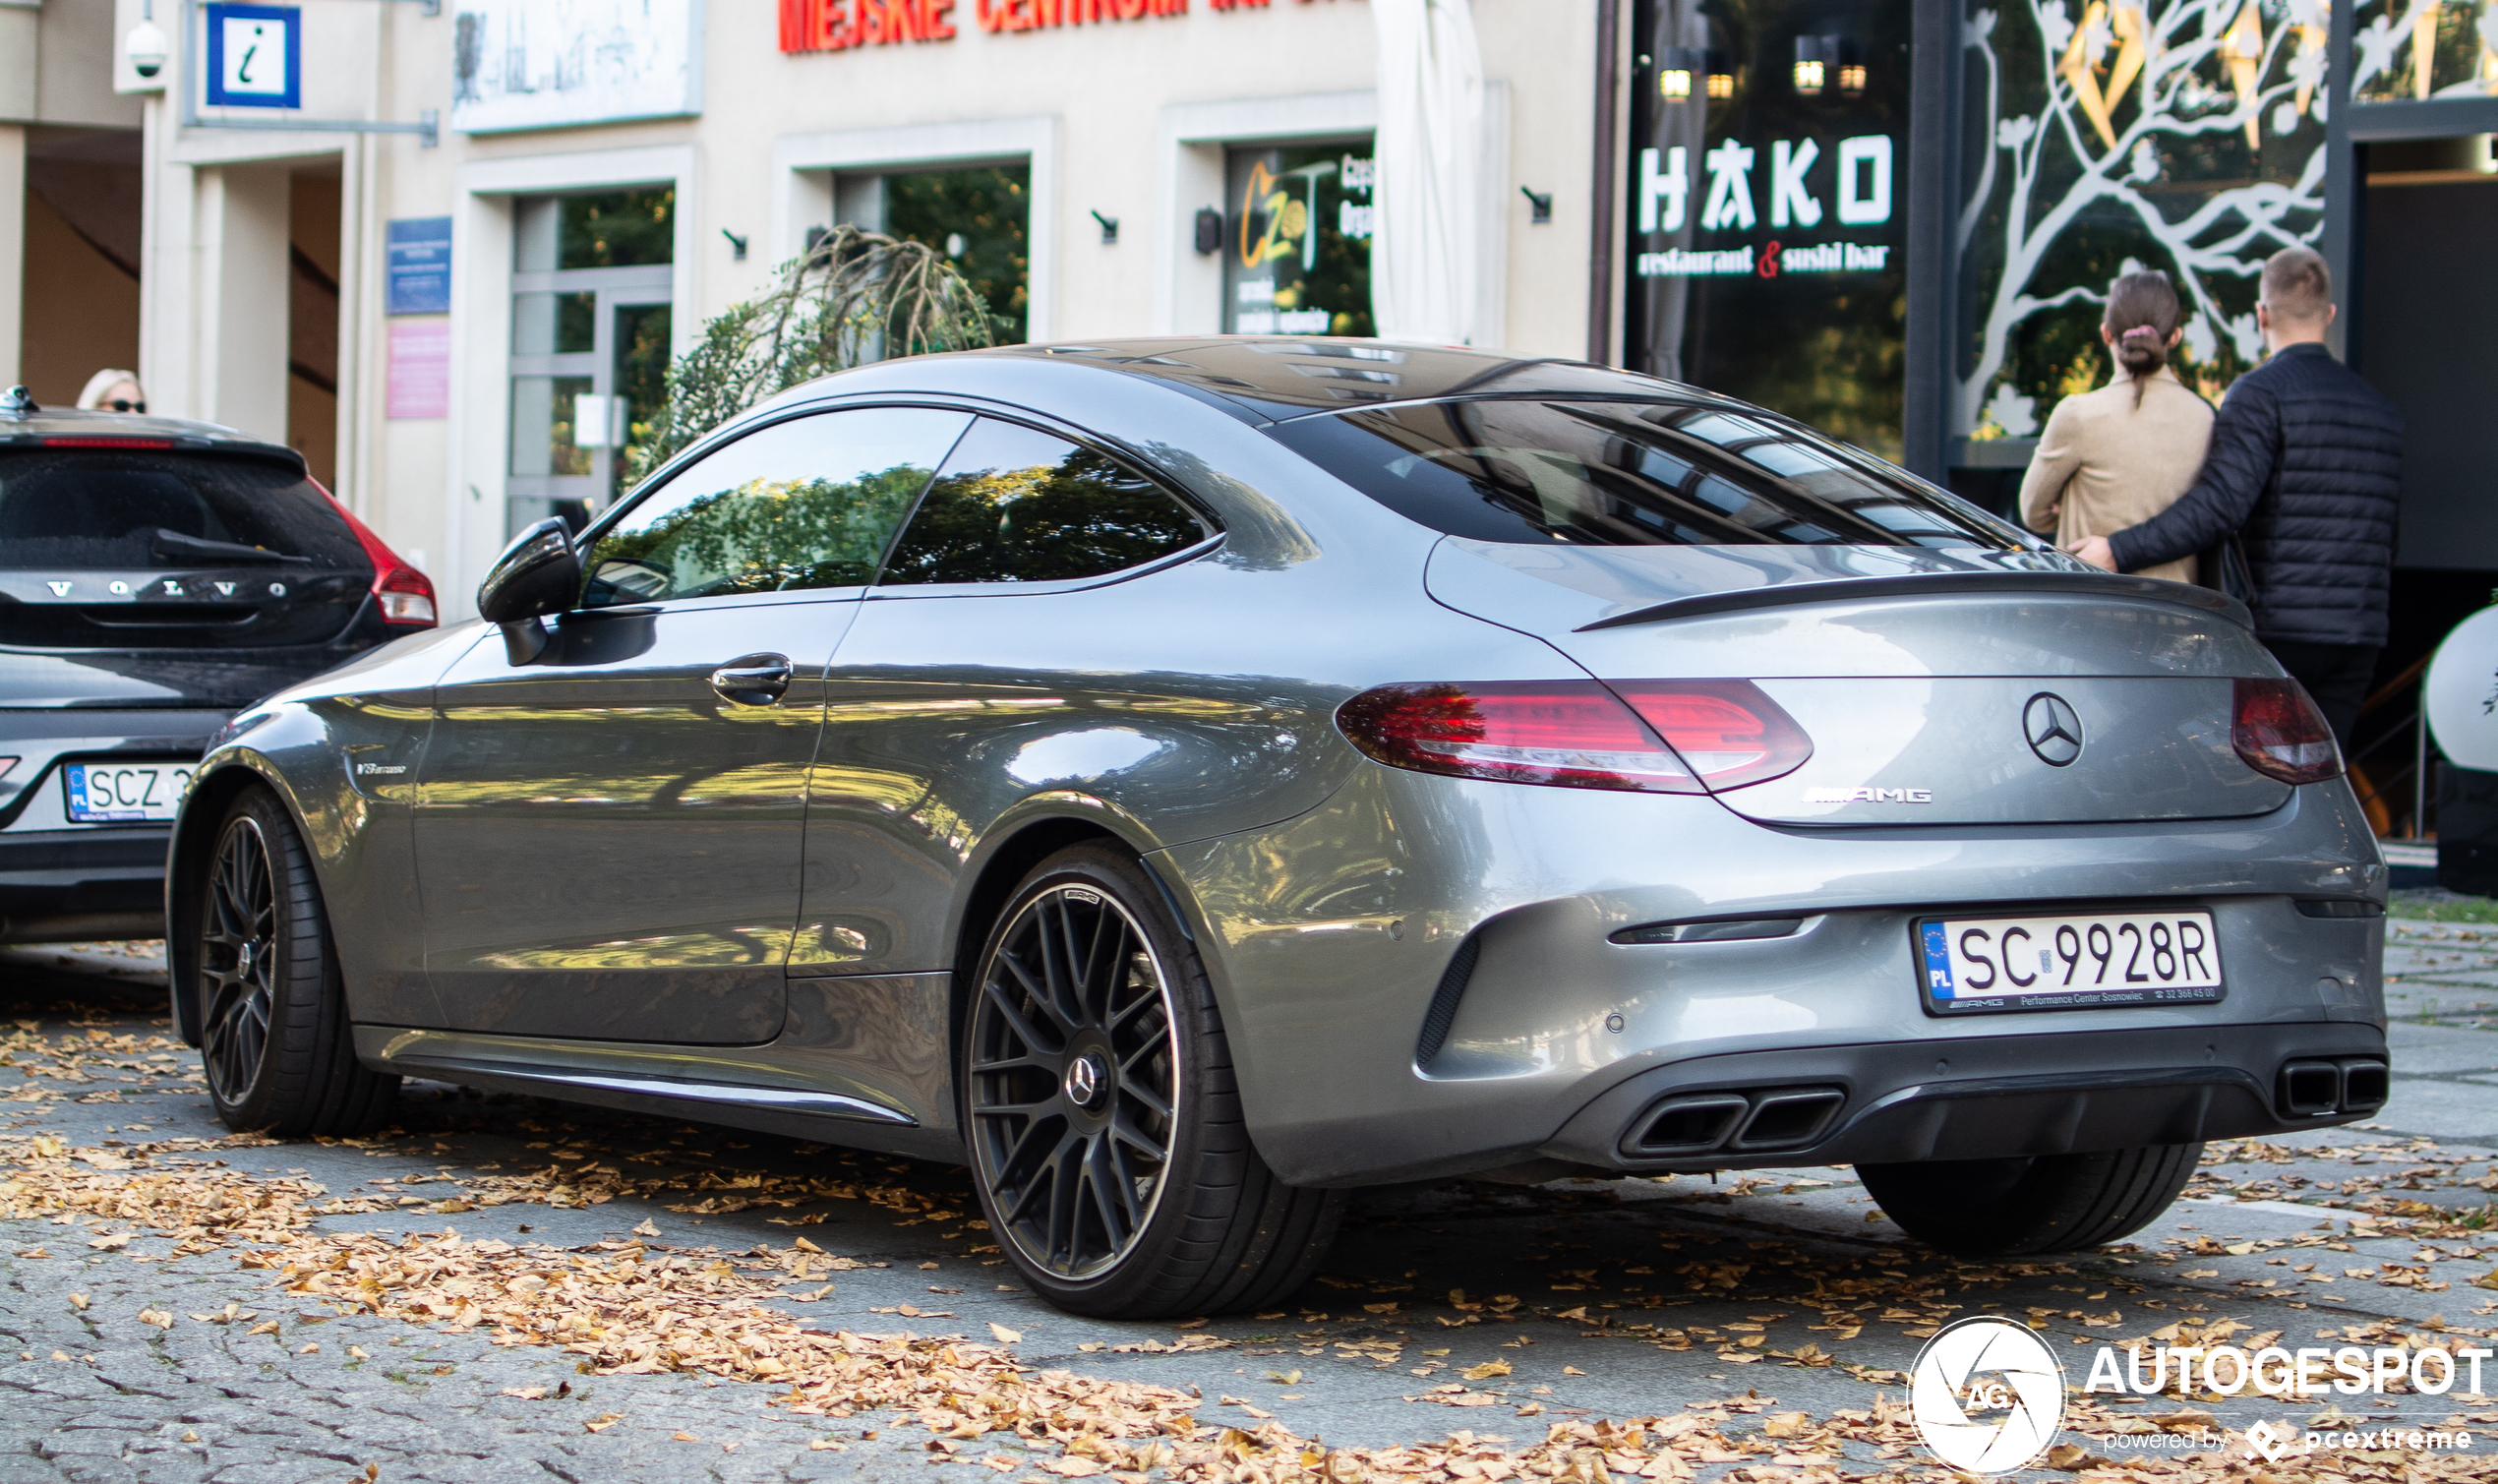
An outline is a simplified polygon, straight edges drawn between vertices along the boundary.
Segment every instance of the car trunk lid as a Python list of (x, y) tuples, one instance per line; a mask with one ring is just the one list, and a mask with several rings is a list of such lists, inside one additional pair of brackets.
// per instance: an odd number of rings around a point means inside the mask
[(2234, 604), (2210, 591), (2145, 579), (2061, 571), (2034, 554), (1842, 547), (1542, 547), (1446, 538), (1433, 553), (1426, 579), (1431, 596), (1447, 606), (1543, 638), (1601, 680), (1749, 680), (1787, 712), (1813, 742), (1813, 756), (1790, 774), (1718, 794), (1725, 805), (1760, 822), (1809, 826), (2082, 823), (2252, 816), (2281, 806), (2290, 789), (2245, 767), (2231, 744), (2232, 678), (2274, 671)]

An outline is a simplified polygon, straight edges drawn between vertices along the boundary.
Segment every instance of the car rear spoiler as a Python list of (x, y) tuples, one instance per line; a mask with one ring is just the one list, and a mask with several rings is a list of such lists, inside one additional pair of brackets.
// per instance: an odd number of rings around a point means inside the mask
[(2162, 579), (2107, 573), (2009, 571), (1966, 571), (1799, 582), (1691, 595), (1625, 612), (1578, 626), (1578, 632), (1776, 606), (1928, 596), (1949, 596), (1997, 593), (2069, 595), (2159, 602), (2211, 614), (2251, 629), (2253, 617), (2245, 605), (2214, 589)]

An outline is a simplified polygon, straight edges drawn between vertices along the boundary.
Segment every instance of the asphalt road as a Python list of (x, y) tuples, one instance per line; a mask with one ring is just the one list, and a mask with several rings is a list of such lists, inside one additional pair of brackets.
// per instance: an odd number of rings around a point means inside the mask
[[(2398, 1080), (2386, 1113), (2360, 1128), (2218, 1150), (2186, 1200), (2129, 1245), (2065, 1261), (1988, 1266), (1946, 1261), (1905, 1239), (1840, 1168), (1513, 1187), (1461, 1184), (1366, 1196), (1319, 1277), (1281, 1311), (1182, 1325), (1075, 1320), (1036, 1302), (991, 1248), (961, 1171), (682, 1124), (411, 1083), (399, 1130), (365, 1144), (231, 1141), (211, 1119), (192, 1056), (169, 1040), (155, 965), (112, 953), (18, 949), (0, 963), (0, 1183), (23, 1217), (0, 1221), (0, 1481), (30, 1480), (462, 1480), (895, 1477), (950, 1460), (1039, 1484), (1083, 1472), (1040, 1427), (945, 1443), (904, 1411), (796, 1412), (785, 1387), (651, 1363), (635, 1375), (458, 1313), (415, 1319), (346, 1312), (292, 1274), (247, 1265), (251, 1241), (193, 1241), (144, 1193), (160, 1174), (212, 1176), (265, 1199), (269, 1222), (300, 1197), (299, 1243), (369, 1232), (499, 1261), (497, 1242), (679, 1263), (769, 1287), (748, 1309), (818, 1332), (996, 1337), (1028, 1368), (1199, 1392), (1196, 1421), (1377, 1450), (1457, 1433), (1485, 1454), (1541, 1442), (1551, 1423), (1655, 1416), (1710, 1403), (1737, 1454), (1700, 1466), (1701, 1479), (1751, 1467), (1811, 1480), (1925, 1463), (1858, 1423), (1835, 1424), (1801, 1463), (1763, 1431), (1780, 1413), (1845, 1419), (1900, 1398), (1902, 1374), (1937, 1324), (1976, 1313), (2025, 1318), (2058, 1346), (2078, 1387), (2096, 1347), (2177, 1324), (2311, 1343), (2464, 1342), (2497, 1325), (2498, 930), (2398, 922), (2389, 961)], [(2066, 1436), (2094, 1454), (2122, 1456), (2126, 1440), (2272, 1420), (2303, 1426), (2322, 1411), (2426, 1428), (2458, 1417), (2490, 1433), (2476, 1453), (2498, 1457), (2498, 1409), (2460, 1389), (2444, 1395), (2126, 1402), (2088, 1410)]]

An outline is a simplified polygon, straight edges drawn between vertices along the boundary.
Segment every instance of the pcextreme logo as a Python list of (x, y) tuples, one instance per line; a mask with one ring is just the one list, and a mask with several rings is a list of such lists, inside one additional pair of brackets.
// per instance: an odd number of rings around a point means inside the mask
[(2053, 1443), (2062, 1425), (2065, 1378), (2055, 1353), (2038, 1334), (2022, 1323), (1996, 1317), (1976, 1317), (1953, 1323), (1934, 1336), (1921, 1350), (1911, 1374), (1912, 1416), (1922, 1440), (1941, 1462), (1961, 1472), (1979, 1475), (2005, 1473), (2026, 1467)]

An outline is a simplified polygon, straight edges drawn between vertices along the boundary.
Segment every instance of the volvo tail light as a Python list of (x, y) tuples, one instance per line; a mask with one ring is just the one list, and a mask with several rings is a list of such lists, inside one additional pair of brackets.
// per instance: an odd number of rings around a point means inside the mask
[(1454, 776), (1564, 787), (1691, 794), (1705, 792), (1698, 780), (1615, 694), (1596, 682), (1391, 684), (1367, 690), (1340, 706), (1337, 723), (1363, 753), (1393, 767)]
[(1813, 751), (1801, 729), (1757, 687), (1741, 681), (1589, 683), (1581, 682), (1394, 684), (1367, 690), (1338, 709), (1338, 726), (1360, 750), (1382, 763), (1417, 771), (1543, 785), (1646, 792), (1696, 794), (1774, 778), (1801, 765)]
[(1801, 766), (1813, 753), (1812, 742), (1793, 720), (1751, 681), (1616, 681), (1611, 685), (1713, 792), (1779, 778)]
[(2330, 780), (2343, 772), (2342, 760), (2332, 732), (2302, 685), (2292, 679), (2240, 679), (2233, 681), (2232, 742), (2237, 755), (2253, 770), (2288, 784), (2300, 785)]
[(404, 561), (332, 495), (330, 500), (359, 541), (376, 569), (372, 591), (386, 624), (394, 627), (429, 627), (438, 623), (438, 611), (435, 590), (428, 576)]

